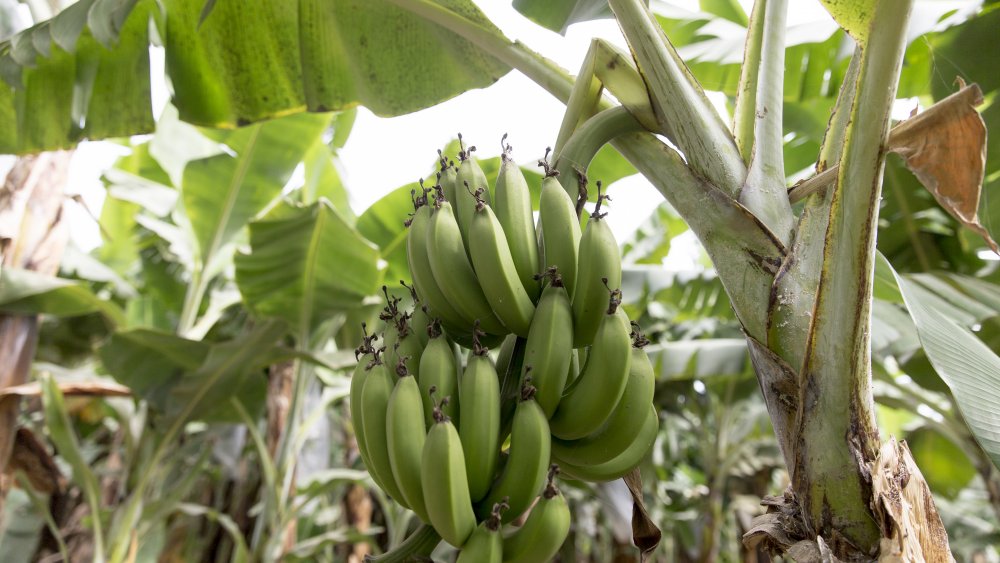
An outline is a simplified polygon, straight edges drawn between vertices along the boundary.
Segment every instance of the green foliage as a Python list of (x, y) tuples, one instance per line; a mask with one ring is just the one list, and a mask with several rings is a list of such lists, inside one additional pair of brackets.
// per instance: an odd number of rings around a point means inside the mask
[(906, 434), (906, 441), (921, 472), (927, 480), (931, 490), (953, 500), (969, 483), (977, 472), (960, 447), (939, 432), (926, 427), (922, 427)]
[[(361, 103), (379, 115), (400, 115), (438, 103), (466, 90), (491, 84), (510, 69), (474, 48), (468, 42), (385, 1), (324, 2), (313, 0), (299, 3), (291, 9), (279, 0), (244, 5), (227, 1), (216, 5), (200, 0), (171, 0), (161, 4), (146, 0), (84, 0), (51, 19), (22, 32), (0, 46), (0, 152), (27, 152), (70, 147), (82, 140), (150, 132), (153, 128), (150, 101), (148, 30), (153, 21), (164, 44), (174, 101), (185, 120), (207, 126), (234, 127), (303, 111), (325, 112), (348, 109)], [(496, 29), (468, 0), (453, 0), (445, 4), (489, 31)], [(351, 60), (349, 66), (333, 62)]]
[[(337, 172), (336, 158), (353, 126), (353, 109), (336, 115), (309, 113), (364, 105), (379, 114), (405, 113), (495, 81), (508, 67), (448, 30), (387, 2), (240, 3), (197, 0), (81, 0), (56, 17), (0, 45), (0, 151), (24, 152), (71, 145), (81, 139), (146, 132), (152, 128), (148, 87), (147, 30), (152, 19), (166, 45), (167, 66), (179, 110), (167, 109), (152, 140), (138, 144), (105, 175), (109, 195), (99, 216), (104, 244), (91, 255), (67, 254), (59, 279), (7, 267), (0, 274), (0, 311), (46, 315), (39, 358), (82, 367), (43, 379), (43, 410), (48, 436), (90, 504), (90, 527), (108, 543), (111, 558), (128, 553), (132, 533), (142, 537), (138, 558), (196, 557), (216, 548), (215, 559), (254, 560), (278, 556), (287, 524), (299, 525), (286, 556), (293, 560), (333, 560), (337, 544), (363, 542), (387, 548), (406, 537), (409, 516), (375, 488), (378, 519), (366, 534), (347, 526), (341, 502), (349, 486), (371, 486), (354, 453), (349, 422), (340, 405), (361, 318), (373, 322), (372, 296), (382, 283), (407, 278), (404, 225), (415, 183), (397, 188), (355, 219), (348, 205), (349, 188)], [(1000, 397), (995, 375), (1000, 372), (1000, 289), (996, 272), (977, 255), (983, 243), (959, 227), (894, 159), (888, 162), (878, 241), (884, 255), (876, 266), (872, 351), (881, 420), (907, 440), (940, 505), (957, 553), (969, 554), (998, 539), (983, 487), (1000, 455), (994, 412)], [(650, 337), (664, 429), (642, 471), (654, 520), (667, 536), (656, 555), (663, 559), (739, 557), (741, 530), (758, 509), (757, 498), (783, 490), (782, 456), (772, 435), (743, 335), (721, 281), (715, 271), (667, 272), (659, 266), (688, 225), (663, 205), (623, 245), (626, 309)], [(791, 29), (784, 75), (784, 162), (790, 177), (811, 171), (847, 66), (848, 35), (828, 24)], [(980, 83), (987, 97), (986, 124), (1000, 127), (994, 38), (1000, 9), (992, 5), (976, 18), (921, 35), (907, 51), (899, 95), (929, 103), (950, 94), (955, 73)], [(734, 98), (740, 73), (737, 59), (748, 21), (738, 1), (702, 0), (699, 14), (664, 8), (658, 19), (702, 85)], [(613, 507), (629, 501), (604, 487), (570, 492), (577, 513), (595, 518), (594, 535), (577, 532), (563, 556), (611, 560), (628, 522)], [(270, 452), (261, 425), (270, 365), (295, 359), (292, 406), (278, 452)], [(98, 402), (99, 421), (87, 420), (62, 398), (58, 381), (97, 371), (130, 387), (135, 399)], [(516, 0), (521, 12), (554, 31), (608, 12), (602, 2)], [(589, 178), (609, 184), (636, 171), (617, 151), (605, 146), (589, 168)], [(496, 29), (466, 0), (429, 4), (467, 17), (486, 34)], [(119, 478), (114, 501), (100, 512), (98, 475)], [(1000, 219), (1000, 199), (986, 195), (980, 212), (988, 229)], [(24, 516), (27, 502), (12, 495), (5, 520), (43, 525)], [(999, 155), (995, 139), (987, 146), (987, 186), (996, 186)], [(536, 207), (541, 176), (533, 165), (525, 168)], [(233, 424), (248, 428), (252, 446), (231, 438)], [(491, 181), (499, 167), (499, 157), (479, 161)], [(240, 129), (202, 131), (177, 120), (189, 121)], [(319, 454), (304, 445), (310, 432), (323, 435)], [(300, 163), (305, 172), (303, 185), (288, 183)], [(248, 530), (248, 514), (257, 515), (257, 532)]]
[(526, 17), (545, 28), (564, 34), (571, 24), (596, 19), (612, 17), (612, 13), (606, 2), (599, 0), (513, 0), (513, 6)]
[(261, 219), (250, 224), (250, 252), (236, 258), (236, 281), (245, 302), (250, 310), (261, 316), (279, 318), (304, 333), (313, 333), (319, 325), (339, 313), (358, 307), (366, 296), (376, 294), (382, 282), (378, 249), (350, 226), (327, 200), (323, 199), (311, 205), (298, 208), (283, 202)]
[[(153, 3), (147, 0), (139, 4), (134, 0), (126, 2), (123, 11), (111, 0), (89, 0), (76, 3), (53, 19), (20, 33), (0, 46), (0, 128), (0, 152), (22, 153), (71, 147), (84, 138), (96, 139), (150, 132), (154, 126), (150, 108), (150, 84), (148, 80), (135, 80), (149, 75), (148, 44), (148, 23)], [(118, 17), (130, 12), (132, 16), (125, 19)]]
[(6, 267), (0, 270), (0, 310), (16, 314), (33, 314), (42, 313), (61, 316), (74, 316), (97, 312), (101, 312), (112, 325), (123, 325), (125, 320), (122, 310), (113, 303), (97, 296), (84, 284), (67, 279), (45, 276), (29, 270), (24, 270)]

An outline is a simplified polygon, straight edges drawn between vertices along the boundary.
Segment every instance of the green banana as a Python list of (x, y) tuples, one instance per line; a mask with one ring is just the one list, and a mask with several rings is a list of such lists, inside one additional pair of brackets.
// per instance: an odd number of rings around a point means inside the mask
[(443, 155), (442, 151), (438, 151), (439, 156), (440, 170), (437, 179), (438, 183), (442, 186), (447, 200), (452, 201), (457, 201), (456, 196), (456, 190), (457, 168), (455, 167), (454, 162), (450, 161)]
[(505, 334), (509, 332), (494, 314), (485, 296), (466, 253), (461, 234), (451, 206), (439, 191), (435, 204), (437, 208), (431, 217), (430, 227), (427, 232), (428, 257), (434, 277), (440, 287), (449, 297), (450, 301), (462, 315), (464, 320), (456, 326), (471, 327), (474, 320), (480, 320), (480, 326), (485, 332), (495, 334)]
[(507, 496), (510, 508), (503, 518), (506, 523), (521, 515), (530, 505), (532, 501), (538, 494), (545, 481), (547, 469), (550, 461), (551, 441), (548, 422), (544, 412), (534, 399), (535, 390), (528, 377), (522, 387), (520, 400), (514, 413), (510, 440), (509, 456), (503, 471), (486, 496), (478, 505), (477, 514), (485, 519), (494, 503)]
[[(465, 348), (470, 349), (473, 347), (472, 330), (472, 326), (460, 328), (453, 325), (442, 322), (442, 327), (447, 334), (448, 338)], [(480, 341), (482, 345), (492, 348), (499, 346), (504, 341), (505, 335), (489, 334), (482, 332), (480, 336)]]
[[(473, 215), (476, 207), (476, 199), (477, 195), (485, 201), (488, 205), (492, 205), (487, 178), (478, 163), (471, 154), (476, 150), (475, 145), (466, 149), (460, 150), (459, 155), (460, 163), (455, 181), (455, 198), (453, 202), (458, 223), (466, 251), (470, 251), (470, 237), (469, 232)], [(462, 137), (459, 133), (459, 142), (462, 143)]]
[(415, 286), (406, 284), (404, 280), (400, 280), (400, 284), (409, 290), (413, 304), (413, 310), (409, 318), (409, 325), (414, 334), (419, 340), (421, 349), (426, 346), (428, 339), (427, 327), (430, 323), (431, 317), (427, 306), (423, 304), (418, 295)]
[(398, 306), (401, 298), (389, 295), (387, 286), (383, 285), (382, 290), (388, 304), (379, 315), (379, 319), (386, 323), (384, 334), (384, 344), (388, 353), (387, 364), (393, 366), (403, 361), (409, 373), (419, 375), (419, 362), (423, 349), (420, 338), (414, 334), (410, 324), (410, 312), (400, 312)]
[(574, 349), (571, 356), (570, 365), (566, 380), (564, 389), (573, 384), (579, 375), (581, 363), (585, 361), (585, 350), (581, 349), (581, 350)]
[(603, 315), (607, 287), (617, 288), (621, 286), (621, 260), (618, 244), (601, 211), (601, 204), (609, 198), (601, 193), (601, 183), (598, 181), (598, 198), (595, 210), (591, 215), (580, 241), (578, 258), (579, 262), (573, 301), (574, 331), (574, 347), (578, 348), (591, 345)]
[(620, 401), (606, 424), (595, 433), (578, 440), (567, 440), (553, 439), (552, 452), (555, 458), (577, 465), (591, 466), (605, 463), (622, 454), (639, 433), (647, 417), (648, 407), (652, 403), (655, 384), (653, 367), (643, 348), (633, 346), (631, 353), (630, 369), (625, 390)]
[(544, 268), (556, 266), (562, 277), (564, 285), (570, 297), (574, 295), (578, 261), (578, 252), (581, 236), (580, 222), (576, 212), (575, 204), (558, 180), (556, 171), (549, 168), (547, 162), (539, 161), (546, 169), (546, 176), (542, 183), (539, 211), (539, 221), (542, 243), (541, 263)]
[(612, 290), (609, 306), (602, 318), (585, 364), (576, 380), (567, 390), (550, 422), (553, 436), (565, 440), (573, 440), (585, 437), (599, 429), (608, 419), (620, 400), (628, 381), (631, 359), (631, 342), (629, 333), (616, 311), (620, 303), (620, 290)]
[(387, 446), (391, 470), (397, 486), (406, 502), (423, 521), (428, 521), (420, 476), (422, 452), (426, 434), (422, 400), (419, 387), (415, 378), (406, 371), (405, 364), (401, 363), (397, 367), (398, 380), (388, 400), (386, 415), (386, 428)]
[(501, 165), (495, 187), (495, 200), (493, 209), (505, 235), (517, 273), (523, 287), (531, 300), (536, 302), (540, 293), (540, 285), (534, 275), (540, 270), (537, 236), (533, 214), (530, 191), (521, 169), (509, 156), (511, 146), (503, 144), (507, 136), (505, 133), (501, 143), (504, 149), (501, 155)]
[(540, 298), (528, 332), (521, 377), (522, 381), (530, 370), (532, 381), (537, 390), (535, 398), (547, 416), (551, 417), (558, 405), (564, 389), (571, 365), (573, 349), (573, 327), (572, 306), (556, 267), (551, 267), (543, 274), (550, 279)]
[(460, 325), (465, 323), (463, 316), (453, 307), (448, 297), (444, 294), (434, 278), (428, 256), (427, 242), (428, 238), (427, 234), (431, 219), (431, 207), (428, 203), (426, 192), (414, 200), (415, 211), (409, 220), (407, 239), (407, 259), (413, 283), (416, 291), (430, 310), (431, 316), (439, 317), (446, 323)]
[(353, 372), (349, 394), (349, 406), (356, 441), (360, 455), (366, 467), (371, 467), (371, 463), (369, 458), (364, 436), (364, 426), (362, 422), (363, 413), (362, 406), (362, 395), (364, 384), (375, 357), (375, 349), (372, 343), (379, 338), (377, 334), (368, 335), (367, 330), (367, 324), (362, 322), (363, 339), (362, 344), (354, 351), (358, 362)]
[(491, 208), (477, 196), (477, 204), (469, 228), (471, 261), (484, 294), (493, 311), (501, 321), (511, 332), (523, 337), (527, 336), (534, 312), (534, 305), (524, 288), (518, 276), (504, 232)]
[(507, 508), (506, 502), (501, 502), (494, 505), (490, 517), (483, 521), (471, 535), (459, 553), (456, 563), (503, 563), (503, 539), (500, 532), (501, 526), (501, 512)]
[(641, 428), (624, 451), (614, 458), (604, 463), (593, 465), (577, 465), (555, 458), (569, 478), (593, 482), (605, 482), (620, 478), (637, 466), (645, 457), (655, 443), (659, 426), (659, 418), (655, 405), (650, 405), (647, 409), (647, 413)]
[(502, 548), (504, 563), (547, 563), (555, 556), (568, 536), (571, 520), (571, 514), (566, 499), (555, 486), (554, 478), (559, 466), (553, 465), (549, 471), (548, 484), (523, 525), (504, 538)]
[(499, 376), (503, 377), (510, 367), (510, 365), (514, 358), (515, 347), (518, 339), (516, 335), (510, 334), (501, 343), (497, 356), (496, 363), (496, 368)]
[(459, 393), (462, 415), (461, 423), (458, 427), (465, 457), (470, 497), (474, 502), (483, 498), (491, 485), (498, 461), (501, 399), (498, 375), (486, 349), (479, 345), (478, 340), (469, 357), (461, 380)]
[[(440, 408), (436, 407), (433, 412), (435, 423), (427, 435), (422, 453), (420, 471), (423, 493), (430, 522), (445, 541), (456, 547), (461, 547), (476, 528), (476, 519), (469, 494), (465, 460), (460, 438), (454, 426)], [(446, 404), (447, 399), (441, 401)]]
[(429, 340), (420, 361), (420, 368), (418, 382), (423, 407), (426, 429), (430, 429), (434, 423), (433, 413), (434, 405), (430, 389), (434, 389), (438, 396), (451, 398), (443, 408), (444, 414), (459, 424), (459, 405), (458, 370), (452, 346), (442, 334), (438, 323), (432, 322), (428, 328)]
[(408, 508), (410, 507), (394, 480), (389, 458), (385, 416), (389, 399), (394, 387), (393, 377), (376, 352), (374, 363), (365, 379), (360, 408), (365, 443), (370, 463), (367, 467), (376, 484), (400, 504)]

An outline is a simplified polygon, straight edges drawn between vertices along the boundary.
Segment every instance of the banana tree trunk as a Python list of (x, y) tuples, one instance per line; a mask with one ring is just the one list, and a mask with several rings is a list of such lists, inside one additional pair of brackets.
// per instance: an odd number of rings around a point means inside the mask
[[(72, 152), (61, 151), (19, 158), (9, 172), (0, 191), (0, 268), (6, 267), (26, 269), (49, 275), (57, 274), (67, 237), (66, 227), (62, 215), (67, 172)], [(28, 381), (38, 337), (39, 319), (33, 315), (0, 315), (0, 388), (22, 384)], [(19, 402), (15, 399), (0, 400), (0, 518), (6, 493), (10, 486), (8, 466), (16, 441)]]

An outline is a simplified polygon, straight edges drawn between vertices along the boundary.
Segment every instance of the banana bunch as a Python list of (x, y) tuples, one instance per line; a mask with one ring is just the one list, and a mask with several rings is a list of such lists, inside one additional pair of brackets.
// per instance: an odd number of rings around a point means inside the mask
[[(527, 183), (505, 144), (501, 167), (492, 191), (470, 148), (460, 150), (458, 167), (442, 156), (436, 185), (413, 194), (414, 211), (407, 222), (407, 258), (412, 280), (412, 310), (401, 311), (400, 301), (383, 288), (387, 304), (380, 316), (382, 345), (365, 328), (350, 392), (350, 406), (360, 455), (376, 484), (460, 550), (459, 561), (549, 561), (569, 532), (570, 512), (554, 481), (558, 472), (577, 480), (599, 482), (619, 478), (636, 466), (652, 448), (660, 420), (653, 405), (654, 369), (643, 348), (648, 342), (622, 309), (620, 253), (601, 206), (609, 199), (598, 182), (597, 206), (582, 229), (578, 208), (545, 159), (537, 226)], [(501, 345), (499, 356), (490, 357), (489, 348)], [(501, 377), (509, 375), (511, 386), (501, 385)]]

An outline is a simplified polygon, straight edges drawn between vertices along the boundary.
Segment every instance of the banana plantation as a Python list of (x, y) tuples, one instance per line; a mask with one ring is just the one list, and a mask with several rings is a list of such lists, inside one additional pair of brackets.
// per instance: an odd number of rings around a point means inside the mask
[(0, 366), (0, 562), (25, 562), (762, 562), (1000, 562), (1000, 246), (1000, 143), (986, 133), (1000, 130), (1000, 2), (989, 0), (652, 0), (0, 0)]

